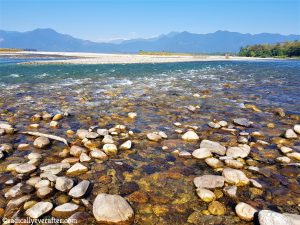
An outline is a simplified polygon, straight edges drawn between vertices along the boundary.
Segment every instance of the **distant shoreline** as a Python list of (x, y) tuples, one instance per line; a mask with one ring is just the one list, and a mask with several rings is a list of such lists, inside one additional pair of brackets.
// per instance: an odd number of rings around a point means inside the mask
[[(45, 57), (45, 60), (34, 61), (19, 63), (22, 64), (130, 64), (153, 63), (161, 63), (184, 62), (213, 61), (241, 61), (248, 60), (246, 61), (265, 60), (286, 60), (281, 58), (269, 58), (247, 57), (232, 56), (214, 55), (201, 55), (185, 54), (175, 53), (170, 55), (148, 54), (117, 54), (95, 53), (68, 52), (51, 52), (24, 51), (20, 52), (1, 52), (0, 56), (19, 57), (29, 58), (36, 55), (40, 56)], [(64, 57), (64, 59), (51, 60), (47, 60), (47, 58), (55, 57), (53, 56)]]

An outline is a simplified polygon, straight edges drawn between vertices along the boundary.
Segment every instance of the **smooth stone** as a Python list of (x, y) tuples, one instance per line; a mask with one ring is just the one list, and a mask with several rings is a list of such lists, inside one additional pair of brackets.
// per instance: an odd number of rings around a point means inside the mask
[(108, 157), (103, 151), (99, 150), (92, 150), (90, 153), (91, 157), (94, 158), (102, 160), (107, 160), (108, 158)]
[(26, 163), (16, 166), (15, 171), (18, 173), (25, 174), (29, 174), (36, 170), (36, 166), (35, 166), (31, 164)]
[(289, 129), (285, 132), (285, 138), (289, 139), (293, 139), (297, 138), (297, 134), (293, 131), (295, 130)]
[(192, 154), (193, 157), (197, 159), (204, 159), (212, 156), (212, 154), (210, 150), (206, 148), (201, 148), (194, 150)]
[(238, 141), (238, 143), (245, 144), (249, 143), (248, 142), (248, 138), (243, 136), (239, 136)]
[(201, 176), (194, 178), (194, 185), (198, 188), (208, 188), (206, 189), (220, 188), (224, 186), (225, 179), (224, 178), (224, 177), (217, 175), (204, 175), (202, 176)]
[(199, 136), (193, 131), (191, 130), (189, 131), (188, 131), (182, 135), (182, 139), (186, 141), (195, 141), (199, 140)]
[(226, 127), (228, 124), (228, 122), (226, 121), (219, 121), (218, 124), (222, 127)]
[(22, 165), (19, 163), (11, 163), (13, 164), (8, 164), (6, 168), (6, 171), (11, 171), (9, 172), (15, 171), (17, 166)]
[(52, 193), (53, 189), (49, 187), (42, 187), (38, 189), (37, 192), (37, 196), (40, 198), (45, 198), (47, 197)]
[(211, 121), (211, 122), (208, 123), (208, 125), (209, 127), (217, 129), (221, 127), (221, 125), (217, 123), (215, 123)]
[(275, 160), (280, 163), (290, 163), (291, 159), (288, 157), (284, 156), (282, 157), (277, 157)]
[(113, 137), (110, 135), (105, 135), (102, 141), (104, 144), (113, 144), (114, 142)]
[(192, 154), (187, 151), (180, 151), (178, 155), (179, 157), (186, 158), (191, 158), (192, 155), (190, 155)]
[(47, 213), (53, 208), (53, 204), (50, 202), (38, 202), (30, 208), (25, 211), (25, 214), (31, 218), (36, 219), (43, 215)]
[(118, 195), (100, 194), (98, 194), (93, 204), (93, 214), (98, 223), (107, 223), (116, 224), (120, 223), (125, 224), (131, 224), (134, 219), (134, 212), (133, 210), (126, 200), (122, 197)]
[(42, 116), (43, 120), (47, 121), (52, 119), (52, 114), (45, 112), (44, 112)]
[(36, 204), (37, 202), (38, 201), (30, 200), (32, 201), (27, 201), (25, 202), (23, 207), (25, 211), (26, 210), (30, 208)]
[(62, 163), (66, 163), (73, 164), (79, 162), (79, 158), (75, 157), (69, 157), (67, 158), (66, 158), (61, 161)]
[(1, 127), (0, 132), (0, 136), (3, 136), (5, 133), (5, 129), (2, 129)]
[(39, 137), (35, 139), (34, 144), (33, 142), (34, 147), (41, 149), (46, 148), (49, 144), (50, 146), (50, 140), (46, 137)]
[(200, 148), (207, 148), (209, 150), (213, 153), (220, 155), (225, 155), (226, 149), (226, 148), (217, 142), (212, 141), (208, 140), (202, 140), (200, 144)]
[(255, 187), (257, 188), (261, 188), (260, 189), (264, 187), (257, 181), (253, 179), (250, 179), (251, 184)]
[(69, 168), (66, 173), (68, 175), (78, 175), (84, 173), (88, 171), (88, 168), (80, 163), (78, 163), (74, 164), (71, 168)]
[(49, 125), (51, 128), (58, 128), (59, 124), (57, 121), (51, 121)]
[(147, 136), (147, 138), (151, 141), (157, 142), (161, 140), (162, 138), (159, 134), (153, 133), (148, 133)]
[(202, 200), (205, 202), (210, 202), (215, 200), (216, 198), (215, 194), (211, 191), (207, 189), (201, 188), (197, 188), (196, 190), (197, 194), (201, 199)]
[(35, 186), (37, 182), (38, 183), (40, 180), (41, 182), (41, 178), (36, 176), (37, 177), (32, 177), (27, 180), (26, 183), (27, 184), (32, 185), (30, 186)]
[(293, 149), (285, 146), (281, 146), (283, 147), (280, 147), (280, 151), (284, 154), (290, 153), (293, 152)]
[(83, 154), (82, 152), (79, 158), (80, 162), (90, 162), (91, 160), (91, 159), (87, 154), (83, 152)]
[(110, 156), (111, 155), (116, 155), (118, 151), (117, 146), (114, 144), (105, 144), (103, 147), (103, 151), (104, 151), (106, 155)]
[(224, 193), (228, 196), (232, 198), (236, 198), (237, 196), (237, 186), (227, 186), (223, 188)]
[(293, 225), (299, 225), (300, 217), (300, 215), (296, 214), (284, 213), (282, 214), (284, 215), (291, 221)]
[(294, 225), (292, 221), (288, 217), (283, 214), (279, 213), (269, 210), (260, 210), (258, 214), (258, 218), (260, 225)]
[(233, 158), (245, 158), (249, 155), (251, 150), (250, 146), (249, 146), (245, 144), (237, 147), (229, 147), (226, 152), (226, 155)]
[(241, 161), (230, 159), (226, 159), (225, 162), (226, 165), (230, 167), (235, 169), (239, 169), (243, 168), (243, 163), (239, 162)]
[(166, 139), (168, 138), (167, 134), (165, 132), (161, 131), (159, 131), (158, 134), (159, 135), (163, 138)]
[(59, 177), (56, 179), (55, 188), (58, 190), (64, 192), (68, 191), (73, 187), (74, 181), (72, 179), (65, 177)]
[(54, 208), (54, 210), (52, 212), (52, 216), (56, 217), (57, 218), (67, 218), (69, 217), (77, 211), (79, 207), (77, 204), (71, 203), (65, 203), (63, 204), (58, 206)]
[(61, 114), (56, 114), (52, 119), (53, 121), (57, 121), (62, 119), (63, 117), (63, 115)]
[(35, 153), (34, 152), (30, 153), (27, 157), (29, 160), (36, 159), (41, 159), (42, 157), (43, 156), (39, 153)]
[(0, 129), (4, 129), (6, 134), (13, 134), (14, 132), (14, 127), (13, 129), (12, 125), (5, 123), (0, 123)]
[(21, 183), (19, 183), (9, 189), (5, 194), (4, 193), (5, 198), (14, 198), (22, 194), (22, 192), (21, 188), (23, 184)]
[(45, 172), (49, 172), (55, 175), (59, 173), (65, 169), (66, 169), (70, 168), (70, 164), (68, 163), (54, 163), (56, 164), (51, 164), (44, 166), (40, 167), (41, 170)]
[(206, 164), (215, 169), (220, 168), (222, 168), (224, 166), (223, 162), (216, 158), (206, 158), (205, 160)]
[(19, 144), (17, 148), (19, 150), (25, 150), (29, 149), (30, 145), (26, 143), (21, 143), (23, 144)]
[(97, 129), (97, 133), (101, 136), (105, 136), (110, 134), (109, 133), (107, 129)]
[(129, 118), (133, 119), (137, 117), (137, 113), (133, 112), (129, 112), (128, 115)]
[(246, 127), (249, 127), (254, 123), (245, 118), (237, 118), (233, 120), (233, 122), (234, 124)]
[(51, 184), (49, 180), (41, 180), (35, 184), (34, 187), (37, 189), (44, 187), (49, 187), (50, 185)]
[(300, 134), (300, 124), (296, 124), (296, 126), (295, 124), (293, 128), (294, 130), (297, 134)]
[(57, 178), (57, 176), (49, 172), (44, 172), (40, 174), (40, 178), (45, 178), (52, 182), (55, 182)]
[(94, 132), (88, 132), (85, 137), (85, 138), (90, 139), (95, 139), (99, 137), (100, 135), (98, 133)]
[(235, 208), (236, 213), (240, 219), (241, 218), (243, 220), (248, 221), (252, 221), (254, 217), (254, 214), (258, 211), (255, 208), (248, 204), (243, 202), (241, 202), (237, 204)]
[(296, 160), (300, 161), (300, 153), (298, 152), (291, 152), (293, 153), (288, 153), (287, 155), (288, 157), (293, 159)]
[(208, 211), (213, 215), (220, 216), (225, 214), (226, 213), (226, 209), (224, 205), (220, 202), (218, 201), (215, 201), (211, 202), (208, 206)]
[(131, 149), (132, 145), (132, 142), (129, 140), (127, 140), (127, 141), (122, 144), (121, 144), (119, 148), (121, 149), (119, 150), (127, 150)]
[(90, 184), (90, 182), (86, 180), (83, 180), (71, 189), (68, 194), (72, 197), (75, 198), (80, 198), (85, 195), (86, 191), (87, 191)]
[(230, 184), (233, 184), (237, 186), (243, 186), (248, 184), (249, 182), (249, 180), (243, 172), (239, 170), (227, 168), (225, 168), (222, 173), (222, 175), (225, 179), (226, 182)]
[(86, 134), (87, 135), (89, 131), (84, 129), (80, 129), (78, 130), (77, 130), (76, 134), (78, 138), (82, 140), (82, 139), (86, 138)]
[(73, 145), (70, 149), (70, 155), (72, 155), (76, 157), (80, 157), (81, 153), (85, 153), (88, 151), (84, 148), (79, 146)]

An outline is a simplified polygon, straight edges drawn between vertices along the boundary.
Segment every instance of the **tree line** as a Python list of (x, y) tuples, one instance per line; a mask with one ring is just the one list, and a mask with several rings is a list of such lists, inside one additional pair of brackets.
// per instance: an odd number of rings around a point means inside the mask
[(300, 41), (295, 41), (293, 42), (286, 42), (274, 44), (260, 44), (243, 47), (241, 48), (239, 52), (239, 56), (254, 57), (300, 57)]

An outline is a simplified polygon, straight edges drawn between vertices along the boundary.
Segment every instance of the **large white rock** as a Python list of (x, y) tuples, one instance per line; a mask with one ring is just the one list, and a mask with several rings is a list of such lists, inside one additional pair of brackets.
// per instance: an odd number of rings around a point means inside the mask
[(80, 163), (78, 163), (74, 164), (71, 168), (69, 168), (66, 173), (68, 175), (78, 175), (84, 173), (88, 171), (88, 168)]
[(212, 141), (208, 140), (202, 140), (200, 144), (200, 148), (206, 148), (212, 152), (213, 153), (221, 155), (225, 155), (226, 149), (226, 148), (217, 142)]
[(236, 214), (243, 220), (248, 221), (252, 221), (254, 217), (254, 214), (258, 211), (255, 208), (248, 204), (243, 202), (241, 202), (237, 204), (235, 208)]
[(63, 204), (58, 206), (52, 211), (52, 215), (55, 217), (60, 218), (66, 218), (70, 216), (74, 213), (76, 212), (76, 211), (79, 207), (79, 206), (73, 203), (65, 203)]
[(91, 157), (94, 158), (102, 160), (106, 160), (108, 157), (104, 152), (98, 149), (94, 149), (96, 150), (92, 150), (90, 153)]
[(60, 191), (64, 192), (68, 191), (73, 187), (74, 181), (72, 179), (62, 176), (64, 177), (58, 177), (56, 180), (55, 188)]
[(236, 147), (229, 147), (226, 152), (226, 155), (233, 158), (244, 158), (248, 156), (250, 152), (251, 148), (247, 145), (246, 144)]
[(39, 137), (35, 139), (34, 144), (33, 142), (34, 147), (41, 149), (46, 147), (50, 144), (50, 140), (48, 138), (44, 137)]
[(38, 202), (30, 208), (26, 210), (25, 214), (31, 218), (36, 219), (50, 211), (53, 207), (53, 204), (50, 202)]
[(131, 224), (134, 218), (134, 212), (133, 210), (126, 200), (122, 197), (118, 195), (100, 194), (98, 194), (93, 204), (93, 214), (98, 223), (108, 223), (115, 224), (119, 223), (126, 224)]
[(261, 210), (258, 215), (258, 217), (260, 225), (296, 225), (296, 223), (293, 223), (290, 219), (290, 218), (280, 213), (275, 212), (270, 210)]
[(224, 181), (225, 181), (224, 177), (216, 175), (204, 175), (202, 176), (201, 176), (194, 178), (194, 185), (198, 188), (208, 188), (206, 189), (220, 188), (224, 186)]
[(24, 164), (18, 165), (15, 169), (16, 172), (18, 173), (25, 174), (29, 174), (33, 172), (36, 168), (37, 167), (31, 164), (25, 163)]
[(5, 195), (4, 193), (5, 198), (14, 198), (22, 194), (21, 187), (22, 187), (22, 183), (19, 183), (9, 189), (10, 190), (6, 191)]
[(129, 140), (127, 140), (127, 141), (120, 145), (120, 149), (123, 150), (127, 150), (131, 149), (132, 145), (132, 142)]
[(162, 138), (159, 134), (155, 133), (148, 133), (147, 136), (147, 138), (151, 141), (157, 142), (161, 140)]
[(300, 124), (298, 124), (294, 125), (294, 128), (293, 128), (296, 133), (300, 134)]
[(216, 198), (215, 194), (211, 191), (207, 189), (203, 188), (197, 188), (196, 193), (197, 191), (197, 194), (201, 199), (202, 200), (205, 202), (210, 202), (216, 199)]
[(249, 180), (243, 172), (239, 170), (229, 168), (225, 168), (223, 171), (222, 175), (225, 179), (226, 182), (230, 184), (233, 184), (237, 186), (243, 186), (248, 184), (249, 182)]
[(103, 152), (104, 150), (105, 154), (110, 156), (111, 155), (116, 155), (118, 150), (116, 145), (114, 144), (105, 144), (103, 147)]
[(83, 180), (71, 189), (68, 194), (72, 197), (75, 198), (79, 198), (83, 196), (86, 192), (89, 186), (90, 182), (86, 180)]
[(182, 139), (186, 141), (195, 141), (199, 140), (199, 137), (194, 131), (190, 130), (191, 131), (188, 131), (184, 134), (182, 135)]
[(288, 139), (292, 139), (297, 138), (297, 134), (293, 131), (295, 130), (289, 129), (285, 132), (285, 137)]
[(70, 164), (68, 163), (54, 163), (56, 164), (51, 164), (41, 167), (40, 169), (45, 172), (49, 172), (55, 175), (61, 172), (62, 170), (70, 168)]
[(73, 145), (70, 149), (70, 155), (72, 155), (76, 157), (80, 157), (81, 153), (85, 153), (88, 151), (84, 148), (79, 146)]

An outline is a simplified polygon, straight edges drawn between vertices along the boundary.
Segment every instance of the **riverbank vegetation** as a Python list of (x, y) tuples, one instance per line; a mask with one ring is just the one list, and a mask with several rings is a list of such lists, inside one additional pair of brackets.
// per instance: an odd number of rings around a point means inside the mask
[(261, 44), (243, 47), (240, 49), (239, 56), (254, 57), (300, 57), (300, 41), (296, 41), (292, 42), (288, 42), (278, 43), (273, 45), (267, 44)]

